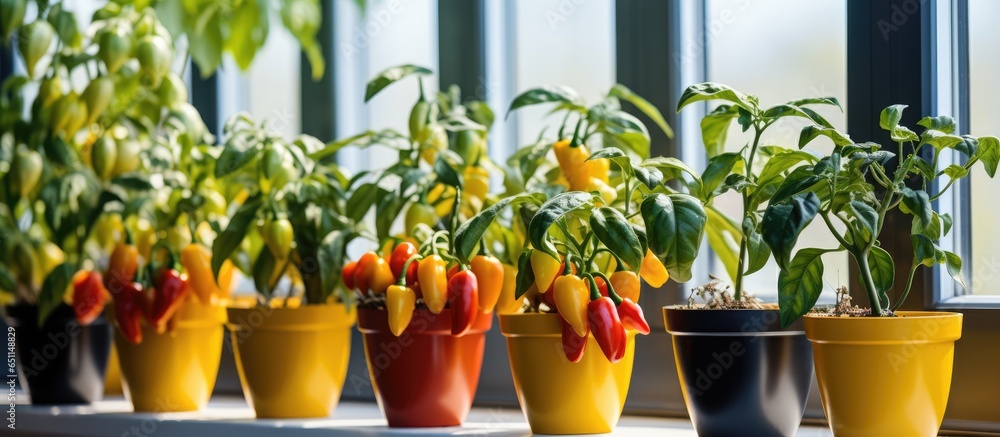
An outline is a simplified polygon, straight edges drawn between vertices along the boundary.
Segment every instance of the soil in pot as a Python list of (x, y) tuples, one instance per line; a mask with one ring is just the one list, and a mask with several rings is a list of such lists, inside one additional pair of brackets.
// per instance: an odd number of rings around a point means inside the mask
[(104, 389), (103, 383), (112, 342), (112, 327), (102, 315), (86, 326), (82, 326), (76, 321), (72, 308), (66, 304), (61, 304), (53, 310), (43, 327), (37, 326), (38, 306), (21, 305), (8, 307), (7, 324), (13, 328), (19, 379), (22, 387), (26, 388), (33, 404), (74, 404), (91, 403), (101, 399)]
[[(836, 436), (936, 436), (944, 416), (950, 391), (954, 358), (954, 343), (961, 337), (962, 313), (898, 311), (895, 317), (836, 317), (807, 315), (803, 318), (806, 335), (813, 344), (819, 390), (830, 428)], [(878, 382), (874, 385), (858, 383), (862, 380)]]
[(342, 304), (327, 305), (309, 305), (297, 308), (273, 308), (260, 306), (249, 308), (228, 308), (229, 326), (238, 371), (247, 401), (255, 411), (258, 418), (318, 418), (330, 416), (337, 405), (345, 380), (350, 352), (351, 329), (358, 313)]
[(499, 315), (501, 330), (507, 341), (513, 379), (521, 407), (533, 432), (540, 434), (585, 434), (608, 433), (614, 430), (622, 412), (630, 384), (634, 357), (635, 331), (628, 331), (628, 342), (624, 358), (613, 364), (608, 361), (593, 336), (589, 334), (583, 356), (578, 364), (568, 361), (562, 347), (560, 318), (559, 314), (524, 313)]
[(794, 436), (800, 424), (813, 375), (812, 351), (800, 321), (786, 329), (781, 329), (779, 313), (777, 309), (747, 310), (743, 309), (721, 310), (684, 307), (663, 307), (666, 330), (671, 334), (676, 367), (687, 409), (699, 436), (725, 436), (742, 435), (765, 436)]
[(207, 404), (215, 384), (220, 362), (223, 342), (223, 324), (226, 319), (225, 307), (209, 306), (190, 301), (182, 305), (174, 316), (174, 330), (159, 334), (144, 322), (142, 342), (138, 344), (128, 343), (119, 329), (115, 329), (115, 342), (119, 357), (124, 394), (137, 412), (174, 412), (199, 410)]
[(422, 309), (415, 310), (409, 326), (398, 338), (390, 332), (386, 310), (358, 308), (358, 326), (363, 335), (367, 363), (377, 401), (390, 427), (443, 427), (460, 425), (467, 416), (477, 389), (485, 346), (485, 333), (492, 325), (492, 314), (480, 313), (469, 332), (461, 336), (451, 335), (451, 314), (449, 308), (438, 314)]

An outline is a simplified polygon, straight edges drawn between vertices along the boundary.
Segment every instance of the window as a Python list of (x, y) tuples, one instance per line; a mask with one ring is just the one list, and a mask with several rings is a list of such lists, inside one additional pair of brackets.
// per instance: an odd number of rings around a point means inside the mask
[[(739, 90), (762, 97), (762, 105), (769, 106), (800, 98), (834, 96), (846, 109), (847, 79), (847, 31), (846, 1), (838, 0), (805, 3), (793, 0), (750, 2), (743, 0), (710, 0), (706, 2), (705, 25), (708, 81), (726, 83)], [(824, 255), (824, 280), (828, 287), (824, 289), (823, 301), (833, 302), (833, 289), (849, 282), (848, 254), (840, 252)], [(776, 284), (779, 270), (772, 259), (763, 269), (746, 278), (746, 290), (766, 300), (777, 301)], [(797, 147), (800, 130), (807, 122), (796, 119), (786, 119), (766, 131), (761, 143), (793, 148)], [(837, 247), (838, 243), (821, 222), (815, 222), (805, 230), (799, 240), (799, 247)], [(730, 192), (716, 200), (716, 205), (731, 217), (740, 217), (742, 212), (738, 193)], [(732, 124), (727, 142), (728, 152), (737, 151), (753, 139), (752, 132), (743, 133), (737, 123)], [(835, 108), (821, 107), (816, 109), (839, 129), (846, 129), (846, 114)], [(711, 273), (727, 277), (721, 262), (717, 259), (710, 267)], [(833, 145), (816, 141), (808, 146), (824, 153)]]

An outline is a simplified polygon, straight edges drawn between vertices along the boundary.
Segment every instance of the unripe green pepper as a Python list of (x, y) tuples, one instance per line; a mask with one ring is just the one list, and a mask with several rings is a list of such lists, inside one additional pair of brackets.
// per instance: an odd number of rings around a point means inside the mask
[(27, 0), (0, 0), (0, 38), (3, 38), (4, 42), (9, 42), (11, 35), (15, 29), (21, 26), (26, 12)]
[(173, 58), (173, 51), (168, 42), (162, 37), (151, 35), (147, 35), (140, 40), (136, 49), (136, 57), (140, 65), (140, 72), (144, 78), (154, 85), (158, 85), (169, 71)]
[(36, 151), (30, 150), (24, 147), (19, 147), (14, 156), (8, 176), (11, 187), (19, 196), (24, 197), (32, 191), (37, 185), (41, 177), (43, 166), (43, 161), (41, 155)]
[(61, 98), (63, 94), (62, 82), (59, 76), (56, 75), (42, 81), (40, 85), (37, 98), (43, 108), (51, 106)]
[(477, 163), (485, 147), (485, 139), (479, 131), (473, 130), (464, 130), (456, 133), (454, 142), (450, 144), (451, 149), (463, 158), (465, 165), (469, 166)]
[(128, 59), (131, 58), (134, 47), (134, 42), (129, 29), (126, 25), (121, 24), (117, 24), (100, 34), (98, 56), (104, 63), (109, 73), (116, 73)]
[(412, 139), (417, 140), (424, 131), (427, 125), (427, 122), (431, 107), (430, 103), (421, 98), (413, 107), (410, 114), (408, 124), (410, 135)]
[(81, 99), (87, 107), (87, 124), (90, 125), (97, 121), (97, 118), (101, 116), (111, 103), (115, 96), (115, 82), (109, 77), (105, 76), (92, 80), (83, 91)]
[(294, 232), (291, 224), (287, 218), (277, 218), (275, 219), (265, 220), (260, 229), (260, 233), (266, 245), (277, 260), (282, 261), (286, 259), (290, 253), (292, 244), (294, 237)]
[(188, 101), (188, 91), (182, 78), (175, 73), (169, 72), (164, 78), (157, 90), (157, 96), (162, 106), (170, 106), (181, 101), (185, 103)]
[(103, 135), (93, 143), (91, 153), (91, 165), (94, 170), (96, 175), (103, 181), (109, 180), (113, 175), (117, 159), (118, 146), (116, 141), (110, 135)]
[(55, 32), (51, 24), (46, 21), (38, 20), (21, 27), (19, 31), (18, 40), (18, 48), (25, 62), (26, 69), (30, 78), (35, 78), (35, 67), (37, 63), (48, 51), (53, 39)]
[(124, 138), (126, 139), (116, 141), (117, 149), (117, 153), (113, 175), (118, 175), (135, 170), (139, 166), (142, 147), (138, 140), (131, 138)]

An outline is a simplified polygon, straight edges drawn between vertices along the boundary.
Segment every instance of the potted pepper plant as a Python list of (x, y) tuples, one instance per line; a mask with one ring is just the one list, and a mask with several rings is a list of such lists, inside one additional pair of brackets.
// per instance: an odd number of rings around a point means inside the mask
[[(961, 335), (962, 314), (949, 312), (899, 311), (921, 266), (943, 265), (950, 276), (963, 285), (961, 257), (938, 246), (936, 242), (950, 232), (953, 217), (935, 211), (932, 203), (981, 162), (991, 178), (996, 172), (1000, 142), (997, 138), (955, 134), (955, 121), (948, 116), (925, 117), (917, 123), (925, 129), (919, 134), (900, 123), (905, 105), (892, 105), (881, 111), (879, 124), (897, 145), (891, 151), (873, 142), (855, 143), (847, 135), (825, 126), (806, 126), (800, 134), (800, 147), (821, 136), (831, 139), (836, 147), (818, 162), (791, 175), (776, 188), (784, 197), (772, 200), (763, 217), (763, 238), (775, 253), (783, 253), (779, 283), (781, 319), (784, 326), (804, 315), (805, 334), (812, 343), (820, 392), (826, 416), (835, 435), (937, 435), (947, 405), (953, 365), (954, 343)], [(844, 250), (854, 259), (871, 308), (852, 306), (846, 286), (837, 291), (838, 303), (833, 308), (811, 311), (822, 289), (823, 264), (820, 254)], [(896, 282), (895, 263), (879, 239), (889, 213), (895, 211), (912, 216), (910, 231), (913, 253), (904, 288), (893, 303), (888, 293)], [(804, 248), (790, 255), (802, 226), (819, 216), (840, 244), (834, 248)], [(859, 374), (878, 382), (879, 390), (862, 390), (855, 382)], [(959, 154), (965, 163), (942, 165), (945, 155)]]
[[(812, 378), (812, 354), (801, 324), (782, 324), (776, 305), (764, 303), (744, 288), (745, 278), (763, 268), (772, 255), (772, 248), (762, 238), (764, 208), (773, 200), (782, 201), (788, 194), (779, 188), (784, 182), (809, 169), (819, 161), (816, 153), (763, 143), (762, 139), (769, 128), (793, 116), (830, 129), (830, 123), (814, 109), (817, 105), (840, 107), (835, 98), (807, 98), (769, 107), (762, 107), (758, 98), (717, 83), (703, 83), (689, 86), (679, 99), (678, 110), (698, 101), (723, 101), (701, 121), (703, 140), (709, 157), (708, 165), (700, 177), (683, 173), (683, 185), (706, 205), (711, 205), (718, 196), (733, 190), (742, 201), (741, 217), (735, 220), (709, 208), (710, 223), (729, 228), (728, 240), (739, 245), (736, 250), (714, 241), (713, 247), (721, 257), (736, 259), (728, 269), (734, 284), (715, 279), (693, 290), (689, 304), (663, 307), (666, 330), (671, 334), (675, 362), (688, 412), (699, 435), (730, 435), (743, 433), (794, 436), (801, 421)], [(739, 151), (725, 152), (725, 141), (733, 120), (754, 138)], [(787, 253), (774, 250), (780, 265)], [(696, 297), (704, 298), (707, 303), (698, 306)], [(770, 390), (776, 386), (788, 387), (780, 391)]]
[[(485, 333), (492, 325), (492, 313), (505, 287), (511, 293), (511, 264), (503, 237), (512, 235), (502, 231), (491, 234), (490, 241), (501, 243), (489, 251), (464, 259), (456, 258), (454, 230), (489, 201), (489, 159), (486, 153), (486, 134), (494, 113), (482, 101), (462, 101), (459, 88), (453, 87), (432, 99), (426, 97), (421, 83), (421, 95), (411, 111), (408, 135), (388, 129), (364, 134), (351, 140), (364, 146), (379, 144), (398, 150), (399, 161), (387, 168), (367, 175), (349, 200), (350, 212), (360, 219), (373, 207), (376, 215), (376, 241), (381, 242), (381, 253), (369, 251), (344, 266), (342, 276), (345, 284), (359, 296), (359, 328), (363, 334), (368, 365), (377, 401), (390, 427), (435, 427), (460, 425), (469, 412), (478, 383), (485, 346)], [(369, 82), (366, 96), (369, 100), (385, 87), (405, 77), (430, 75), (430, 69), (409, 65), (388, 68)], [(398, 215), (404, 215), (402, 233), (391, 234)], [(418, 376), (412, 369), (435, 369)]]
[(345, 379), (350, 349), (350, 329), (356, 318), (351, 297), (340, 284), (340, 271), (344, 261), (346, 244), (359, 235), (360, 225), (346, 215), (350, 180), (337, 166), (318, 163), (318, 157), (327, 153), (328, 146), (313, 137), (303, 135), (290, 142), (263, 123), (258, 124), (241, 113), (228, 121), (224, 133), (224, 146), (213, 171), (228, 197), (238, 205), (212, 246), (211, 267), (223, 282), (227, 263), (232, 264), (253, 280), (258, 295), (249, 301), (235, 299), (228, 311), (231, 337), (241, 381), (248, 401), (259, 418), (328, 417), (336, 406)]
[[(700, 201), (664, 186), (662, 169), (673, 169), (661, 160), (647, 159), (650, 139), (644, 124), (619, 108), (621, 100), (628, 100), (648, 115), (670, 136), (670, 131), (657, 109), (622, 85), (616, 85), (604, 101), (587, 108), (573, 91), (562, 87), (548, 87), (529, 90), (516, 97), (510, 109), (546, 102), (558, 102), (565, 115), (556, 141), (542, 139), (537, 144), (516, 153), (509, 163), (508, 187), (522, 187), (530, 193), (511, 194), (490, 206), (459, 228), (456, 234), (456, 252), (460, 260), (488, 247), (481, 236), (500, 219), (523, 229), (527, 245), (519, 256), (514, 298), (522, 308), (500, 314), (501, 331), (507, 339), (513, 376), (520, 403), (533, 432), (545, 434), (607, 433), (614, 429), (623, 408), (632, 373), (635, 334), (650, 332), (639, 305), (640, 277), (657, 288), (670, 277), (689, 278), (692, 263), (697, 254), (707, 218)], [(504, 218), (503, 213), (508, 206), (514, 208), (513, 218)], [(605, 146), (591, 155), (587, 144)], [(551, 149), (558, 163), (553, 165), (546, 156)], [(567, 123), (576, 123), (571, 133)]]

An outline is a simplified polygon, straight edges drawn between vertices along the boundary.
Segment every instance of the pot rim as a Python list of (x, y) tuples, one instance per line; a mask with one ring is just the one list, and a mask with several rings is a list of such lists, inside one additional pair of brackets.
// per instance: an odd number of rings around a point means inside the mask
[(802, 320), (798, 320), (785, 329), (780, 326), (780, 311), (776, 309), (729, 309), (721, 310), (698, 308), (692, 308), (678, 305), (662, 306), (662, 312), (665, 330), (671, 335), (680, 336), (723, 336), (727, 337), (794, 336), (805, 334)]
[(499, 314), (501, 333), (506, 337), (532, 336), (537, 337), (561, 337), (562, 328), (560, 321), (561, 316), (557, 313), (514, 313), (512, 314)]
[(870, 345), (901, 344), (924, 344), (957, 341), (960, 337), (964, 317), (962, 313), (929, 311), (897, 311), (898, 317), (835, 317), (815, 315), (807, 315), (803, 317), (807, 338), (814, 343)]
[[(264, 306), (246, 307), (230, 307), (226, 309), (228, 317), (226, 325), (231, 331), (252, 330), (277, 331), (307, 331), (348, 328), (354, 325), (357, 319), (357, 313), (352, 307), (342, 303), (326, 303), (305, 305), (294, 308), (273, 308)], [(251, 319), (254, 314), (262, 315), (258, 323)]]
[[(174, 316), (174, 322), (177, 329), (212, 327), (225, 324), (227, 319), (226, 316), (225, 307), (217, 305), (206, 305), (194, 300), (189, 299), (180, 306)], [(149, 321), (144, 318), (142, 320), (142, 326), (150, 326)]]
[[(440, 314), (435, 314), (426, 309), (415, 309), (411, 323), (407, 327), (403, 334), (418, 335), (439, 335), (455, 337), (451, 332), (451, 308), (444, 308)], [(364, 334), (370, 334), (391, 333), (388, 323), (388, 312), (383, 309), (358, 308), (358, 330)], [(475, 334), (483, 334), (492, 328), (493, 312), (487, 314), (480, 311), (472, 326), (464, 336)]]

